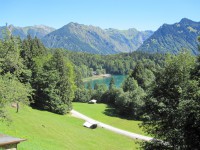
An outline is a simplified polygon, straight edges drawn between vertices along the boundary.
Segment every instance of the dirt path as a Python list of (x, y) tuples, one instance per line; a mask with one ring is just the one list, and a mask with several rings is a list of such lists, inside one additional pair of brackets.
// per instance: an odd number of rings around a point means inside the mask
[(95, 120), (80, 113), (74, 110), (73, 111), (72, 109), (71, 114), (74, 116), (82, 119), (89, 122), (96, 122), (98, 126), (114, 132), (119, 134), (127, 136), (134, 139), (138, 139), (146, 141), (150, 141), (154, 139), (153, 138), (146, 136), (145, 136), (138, 134), (130, 132), (117, 128), (114, 127), (103, 123)]

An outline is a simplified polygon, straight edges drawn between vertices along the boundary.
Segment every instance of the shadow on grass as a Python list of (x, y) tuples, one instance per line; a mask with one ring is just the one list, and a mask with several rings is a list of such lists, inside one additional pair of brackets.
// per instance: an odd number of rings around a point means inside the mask
[(35, 104), (31, 103), (30, 106), (31, 108), (37, 110), (42, 111), (46, 111), (51, 112), (47, 109), (45, 109), (41, 106), (36, 106)]
[(117, 117), (122, 119), (131, 120), (135, 120), (133, 117), (120, 115), (116, 108), (111, 105), (107, 105), (107, 106), (103, 113), (108, 116), (113, 117)]

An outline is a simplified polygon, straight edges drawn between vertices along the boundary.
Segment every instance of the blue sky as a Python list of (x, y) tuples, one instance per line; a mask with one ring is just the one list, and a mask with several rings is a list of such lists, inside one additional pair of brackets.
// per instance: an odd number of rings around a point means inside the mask
[(16, 26), (29, 26), (42, 24), (50, 26), (55, 28), (59, 28), (71, 22), (75, 22), (87, 25), (91, 25), (98, 26), (102, 28), (111, 28), (122, 29), (135, 28), (139, 30), (155, 30), (164, 23), (171, 24), (178, 22), (183, 18), (188, 18), (194, 21), (200, 21), (200, 0), (0, 0), (1, 4), (0, 9), (0, 26), (6, 25), (4, 23), (12, 24)]

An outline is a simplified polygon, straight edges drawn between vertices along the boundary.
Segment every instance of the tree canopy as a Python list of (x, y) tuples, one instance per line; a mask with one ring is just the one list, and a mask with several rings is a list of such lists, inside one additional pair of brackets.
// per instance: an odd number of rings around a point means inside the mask
[(200, 135), (199, 137), (200, 129), (200, 105), (199, 96), (200, 87), (198, 83), (199, 82), (199, 78), (194, 79), (192, 73), (195, 68), (195, 58), (186, 52), (183, 52), (176, 56), (170, 56), (167, 60), (164, 69), (159, 72), (156, 77), (155, 83), (150, 94), (146, 97), (144, 110), (145, 114), (145, 119), (143, 122), (143, 126), (146, 132), (151, 135), (156, 139), (160, 139), (149, 143), (144, 143), (143, 148), (146, 149), (187, 149), (185, 150), (194, 149), (198, 149), (200, 146)]

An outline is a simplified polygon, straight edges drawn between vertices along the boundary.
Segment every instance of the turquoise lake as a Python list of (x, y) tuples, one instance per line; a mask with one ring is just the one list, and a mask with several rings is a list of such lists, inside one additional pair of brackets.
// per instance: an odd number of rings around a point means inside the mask
[(107, 77), (99, 79), (89, 81), (85, 82), (85, 86), (88, 86), (86, 85), (90, 82), (93, 88), (94, 88), (95, 83), (102, 84), (106, 84), (109, 88), (109, 84), (112, 76), (114, 78), (116, 87), (120, 87), (127, 76), (125, 75), (112, 75), (111, 77)]

